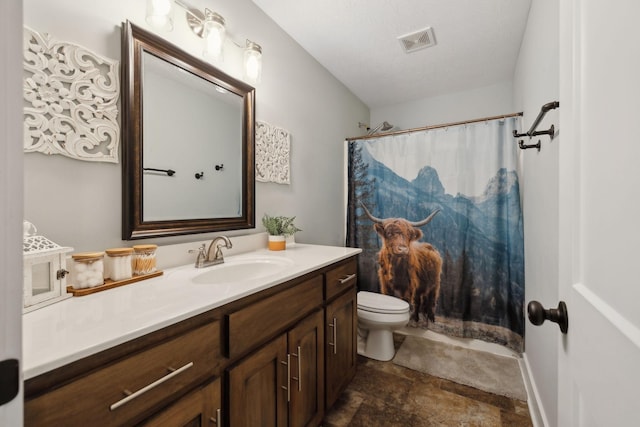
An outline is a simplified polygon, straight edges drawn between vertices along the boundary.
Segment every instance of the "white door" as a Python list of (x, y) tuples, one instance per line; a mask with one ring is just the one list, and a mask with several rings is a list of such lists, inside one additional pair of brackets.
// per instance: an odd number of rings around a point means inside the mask
[[(6, 379), (14, 376), (15, 359), (21, 367), (22, 276), (22, 215), (23, 211), (22, 178), (22, 88), (22, 0), (3, 0), (0, 4), (0, 70), (0, 371), (0, 426), (22, 426), (22, 413), (23, 409), (21, 380), (17, 381), (20, 390), (17, 396), (2, 404), (12, 396), (14, 382)], [(18, 369), (18, 378), (23, 378)]]
[(637, 29), (640, 4), (637, 0), (562, 0), (560, 4), (560, 203), (560, 274), (559, 297), (567, 303), (569, 320), (568, 335), (560, 335), (558, 426), (640, 426), (640, 398), (637, 390), (640, 385), (640, 277), (637, 271), (640, 264), (640, 68), (640, 37)]

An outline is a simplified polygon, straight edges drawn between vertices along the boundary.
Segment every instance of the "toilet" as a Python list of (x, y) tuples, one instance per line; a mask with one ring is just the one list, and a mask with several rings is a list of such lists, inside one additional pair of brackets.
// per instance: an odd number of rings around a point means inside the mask
[(408, 322), (410, 317), (410, 305), (405, 301), (395, 297), (361, 290), (357, 295), (358, 337), (358, 353), (366, 357), (382, 361), (391, 360), (395, 354), (393, 339), (393, 331), (405, 326)]

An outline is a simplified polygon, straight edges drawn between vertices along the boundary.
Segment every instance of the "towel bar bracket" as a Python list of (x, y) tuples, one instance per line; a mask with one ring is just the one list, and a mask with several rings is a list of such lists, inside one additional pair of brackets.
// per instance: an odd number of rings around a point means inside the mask
[(541, 142), (539, 139), (538, 142), (535, 144), (524, 144), (524, 140), (520, 140), (518, 144), (521, 149), (537, 148), (538, 151), (540, 151), (541, 147)]
[(550, 128), (548, 130), (538, 131), (533, 131), (531, 134), (527, 133), (529, 132), (520, 134), (515, 130), (513, 131), (513, 135), (515, 138), (519, 138), (528, 136), (530, 137), (544, 135), (548, 135), (552, 140), (555, 134), (555, 128), (553, 124), (552, 124)]
[(170, 177), (174, 175), (176, 173), (174, 170), (170, 169), (166, 169), (150, 168), (143, 168), (143, 171), (149, 171), (163, 173)]

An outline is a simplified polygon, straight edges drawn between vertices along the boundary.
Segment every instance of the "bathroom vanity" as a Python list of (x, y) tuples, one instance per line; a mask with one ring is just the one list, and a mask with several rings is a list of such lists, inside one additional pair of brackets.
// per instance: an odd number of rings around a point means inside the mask
[[(353, 377), (356, 366), (356, 257), (360, 250), (356, 249), (298, 244), (279, 254), (261, 250), (230, 257), (223, 265), (198, 270), (192, 265), (166, 270), (163, 276), (85, 297), (73, 298), (24, 315), (25, 425), (104, 426), (111, 425), (308, 426), (319, 425), (326, 411)], [(271, 269), (272, 264), (283, 267)]]

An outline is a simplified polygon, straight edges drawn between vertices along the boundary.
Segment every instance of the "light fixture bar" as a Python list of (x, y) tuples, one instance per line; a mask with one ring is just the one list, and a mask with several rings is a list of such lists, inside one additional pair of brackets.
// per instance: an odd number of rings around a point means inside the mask
[(185, 10), (187, 22), (191, 30), (199, 37), (204, 38), (204, 22), (206, 18), (205, 14), (207, 10), (206, 8), (204, 13), (187, 2), (183, 0), (173, 0), (176, 4)]

